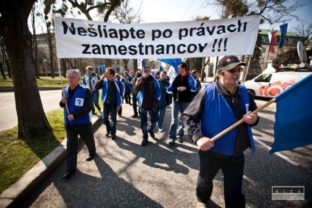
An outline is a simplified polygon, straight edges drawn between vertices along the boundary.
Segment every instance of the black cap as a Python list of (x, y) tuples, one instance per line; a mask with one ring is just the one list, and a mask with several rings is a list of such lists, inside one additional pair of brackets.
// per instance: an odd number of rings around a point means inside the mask
[(239, 65), (243, 66), (247, 65), (246, 64), (239, 61), (238, 57), (234, 56), (230, 55), (232, 56), (225, 56), (221, 59), (219, 61), (217, 66), (217, 70), (230, 70), (234, 68)]

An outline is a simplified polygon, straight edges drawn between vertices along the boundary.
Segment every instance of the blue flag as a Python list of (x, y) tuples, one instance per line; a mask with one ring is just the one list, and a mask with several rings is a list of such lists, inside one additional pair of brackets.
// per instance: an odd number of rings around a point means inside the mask
[(170, 65), (175, 68), (176, 73), (178, 73), (178, 65), (182, 63), (182, 59), (178, 58), (176, 59), (159, 59), (160, 61), (166, 63)]
[(287, 30), (288, 24), (286, 23), (282, 25), (280, 25), (280, 31), (281, 35), (279, 43), (279, 48), (282, 48), (284, 45), (287, 32)]
[(99, 64), (98, 69), (99, 69), (99, 73), (102, 74), (103, 74), (104, 71), (105, 73), (105, 64)]
[(289, 150), (307, 145), (312, 144), (312, 98), (311, 94), (312, 86), (312, 75), (309, 76), (300, 81), (276, 97), (276, 105), (275, 124), (274, 129), (275, 139), (271, 149), (269, 153), (273, 153), (278, 151)]
[(141, 61), (141, 65), (143, 70), (144, 71), (146, 67), (146, 62), (143, 58)]

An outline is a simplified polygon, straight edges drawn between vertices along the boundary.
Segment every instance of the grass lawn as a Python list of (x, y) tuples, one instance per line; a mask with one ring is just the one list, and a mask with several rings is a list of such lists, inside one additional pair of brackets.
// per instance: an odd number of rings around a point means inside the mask
[[(51, 77), (41, 76), (40, 79), (37, 79), (37, 83), (38, 87), (62, 87), (67, 83), (67, 79), (66, 78), (57, 76), (53, 78)], [(13, 80), (8, 78), (9, 79), (3, 79), (1, 76), (0, 81), (0, 86), (13, 86)]]
[(49, 153), (60, 144), (60, 143), (65, 137), (65, 132), (63, 118), (63, 111), (60, 109), (54, 111), (48, 112), (47, 115), (49, 122), (53, 129), (54, 137), (44, 138), (33, 138), (21, 139), (17, 138), (17, 127), (2, 131), (0, 131), (0, 194), (7, 188), (14, 183), (35, 164)]

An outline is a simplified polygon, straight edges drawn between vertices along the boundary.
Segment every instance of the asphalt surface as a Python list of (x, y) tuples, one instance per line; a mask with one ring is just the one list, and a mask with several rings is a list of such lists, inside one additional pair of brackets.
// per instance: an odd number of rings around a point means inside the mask
[[(98, 155), (94, 161), (88, 162), (84, 160), (88, 157), (87, 148), (83, 145), (78, 155), (78, 172), (69, 181), (64, 181), (61, 177), (65, 169), (64, 162), (53, 172), (46, 179), (25, 201), (21, 203), (19, 207), (73, 207), (77, 208), (96, 207), (199, 207), (195, 195), (195, 188), (199, 165), (195, 146), (187, 140), (183, 143), (178, 143), (173, 149), (166, 146), (167, 133), (170, 123), (170, 109), (167, 109), (165, 124), (165, 132), (156, 134), (157, 140), (149, 139), (151, 143), (144, 147), (140, 146), (142, 136), (139, 118), (131, 119), (132, 111), (131, 105), (125, 104), (123, 108), (123, 118), (118, 118), (117, 133), (117, 140), (113, 141), (110, 137), (106, 138), (104, 126), (100, 127), (95, 134), (97, 150)], [(266, 147), (257, 142), (257, 152), (253, 154), (246, 152), (245, 172), (243, 184), (247, 207), (311, 207), (312, 186), (312, 175), (307, 167), (299, 163), (295, 165), (277, 155), (269, 155)], [(272, 200), (272, 186), (305, 186), (305, 201), (278, 201)], [(212, 207), (224, 207), (223, 192), (223, 180), (221, 170), (214, 180), (214, 186), (212, 198)], [(272, 115), (270, 114), (261, 120), (255, 137), (263, 138), (272, 136), (269, 130), (273, 122)], [(308, 147), (303, 153), (308, 157), (312, 149)], [(270, 110), (274, 111), (274, 105)]]

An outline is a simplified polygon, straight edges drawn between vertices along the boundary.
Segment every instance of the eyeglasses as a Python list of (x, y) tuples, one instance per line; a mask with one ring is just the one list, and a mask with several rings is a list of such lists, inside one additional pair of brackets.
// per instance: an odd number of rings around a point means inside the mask
[(226, 70), (230, 73), (233, 73), (240, 72), (243, 70), (239, 67), (240, 68), (234, 68), (230, 70)]

